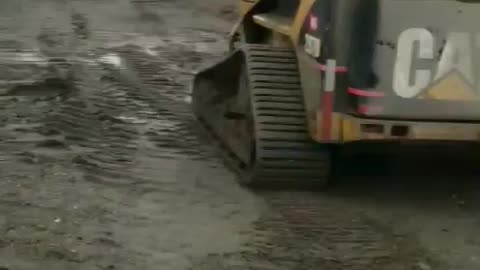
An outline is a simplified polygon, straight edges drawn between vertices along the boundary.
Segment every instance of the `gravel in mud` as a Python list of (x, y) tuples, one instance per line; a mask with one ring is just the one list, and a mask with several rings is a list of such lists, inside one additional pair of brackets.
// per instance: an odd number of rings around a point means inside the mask
[[(473, 177), (449, 170), (431, 174), (439, 168), (429, 168), (423, 175), (413, 168), (433, 162), (430, 157), (422, 161), (393, 161), (388, 168), (372, 174), (355, 165), (339, 184), (326, 193), (299, 191), (252, 192), (236, 185), (232, 172), (226, 169), (208, 140), (199, 129), (190, 112), (189, 85), (194, 71), (220, 58), (226, 49), (225, 38), (235, 17), (233, 1), (75, 0), (2, 0), (0, 4), (1, 25), (0, 30), (0, 205), (0, 269), (164, 269), (168, 270), (273, 269), (399, 269), (480, 269), (480, 250), (478, 202), (479, 188)], [(67, 59), (74, 71), (71, 75), (58, 65), (47, 65), (46, 61), (53, 58)], [(368, 160), (363, 165), (373, 168), (384, 165)], [(454, 166), (452, 162), (443, 160), (445, 166)]]

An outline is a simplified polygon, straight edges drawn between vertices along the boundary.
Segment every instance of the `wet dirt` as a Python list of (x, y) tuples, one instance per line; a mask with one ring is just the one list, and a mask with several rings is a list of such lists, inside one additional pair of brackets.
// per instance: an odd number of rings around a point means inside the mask
[[(456, 159), (399, 159), (384, 167), (385, 163), (364, 159), (352, 166), (338, 184), (326, 192), (289, 191), (253, 192), (237, 186), (232, 173), (226, 169), (208, 140), (199, 129), (190, 112), (189, 85), (194, 71), (220, 58), (227, 48), (226, 37), (234, 18), (234, 1), (206, 0), (202, 1), (92, 0), (3, 0), (0, 4), (2, 22), (0, 30), (0, 179), (0, 269), (210, 269), (420, 269), (480, 269), (479, 210), (479, 186), (472, 171)], [(57, 65), (46, 64), (54, 57), (64, 59), (73, 66), (73, 76), (68, 75)], [(60, 79), (52, 84), (52, 76)]]

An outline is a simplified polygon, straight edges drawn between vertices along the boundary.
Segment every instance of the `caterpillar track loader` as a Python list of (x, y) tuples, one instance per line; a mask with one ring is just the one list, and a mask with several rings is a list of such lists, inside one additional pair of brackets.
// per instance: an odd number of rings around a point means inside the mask
[(338, 161), (334, 152), (352, 145), (425, 144), (476, 143), (480, 137), (480, 76), (480, 32), (476, 23), (480, 8), (480, 3), (473, 1), (439, 0), (240, 0), (241, 18), (232, 31), (229, 54), (222, 61), (197, 73), (193, 82), (193, 110), (196, 117), (219, 142), (228, 161), (238, 170), (240, 183), (252, 186), (280, 183), (305, 183), (323, 186), (329, 182), (333, 166)]

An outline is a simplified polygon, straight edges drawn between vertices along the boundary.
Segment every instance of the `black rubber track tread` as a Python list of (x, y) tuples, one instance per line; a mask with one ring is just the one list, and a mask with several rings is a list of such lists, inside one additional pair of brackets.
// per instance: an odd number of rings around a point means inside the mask
[(262, 148), (262, 149), (271, 150), (300, 150), (298, 151), (305, 150), (310, 150), (310, 147), (306, 146), (304, 143), (300, 142), (269, 142), (261, 141), (258, 146)]
[(257, 63), (261, 62), (268, 63), (280, 63), (287, 64), (296, 63), (296, 60), (293, 58), (272, 57), (271, 57), (261, 56), (260, 57), (256, 57), (256, 61)]
[(291, 64), (286, 63), (281, 66), (283, 67), (280, 67), (274, 64), (262, 62), (254, 62), (250, 64), (250, 67), (253, 69), (263, 69), (278, 70), (283, 71), (281, 70), (288, 71), (297, 71), (297, 65), (294, 63), (289, 63)]
[(244, 49), (250, 85), (252, 105), (256, 129), (256, 165), (246, 183), (253, 185), (265, 183), (300, 184), (315, 184), (319, 186), (326, 184), (329, 175), (330, 159), (329, 153), (318, 147), (309, 137), (306, 121), (306, 115), (295, 53), (288, 49), (280, 49), (262, 45), (246, 45)]
[(260, 98), (254, 97), (255, 103), (255, 107), (256, 107), (261, 110), (271, 110), (271, 109), (275, 110), (296, 111), (304, 112), (304, 107), (302, 104), (290, 102), (286, 103), (280, 98), (277, 102), (274, 100), (266, 101), (262, 101)]
[(214, 141), (217, 142), (228, 165), (237, 172), (241, 183), (251, 187), (269, 188), (286, 187), (321, 187), (327, 184), (330, 170), (330, 156), (327, 150), (312, 141), (308, 133), (307, 120), (295, 53), (289, 49), (281, 48), (273, 48), (267, 45), (248, 44), (240, 47), (244, 54), (249, 84), (255, 133), (255, 163), (249, 166), (243, 163), (214, 131), (209, 124), (208, 119), (204, 119), (202, 115), (196, 115)]
[(277, 89), (275, 90), (258, 88), (257, 89), (255, 96), (257, 97), (264, 96), (269, 95), (267, 96), (286, 97), (294, 97), (299, 98), (301, 99), (302, 97), (293, 91), (286, 89)]
[(282, 117), (262, 116), (258, 116), (256, 120), (258, 124), (259, 123), (268, 124), (268, 123), (275, 124), (293, 124), (304, 125), (304, 119), (299, 119), (295, 117)]
[(260, 124), (259, 126), (258, 124), (258, 129), (262, 131), (282, 132), (283, 133), (297, 133), (303, 131), (303, 126), (295, 125), (276, 125)]
[(302, 95), (294, 90), (297, 90), (297, 84), (289, 84), (270, 82), (255, 82), (256, 86), (255, 87), (259, 89), (267, 89), (271, 91), (280, 90), (289, 90), (296, 93), (298, 95)]
[(304, 112), (298, 111), (279, 110), (264, 108), (266, 109), (258, 108), (258, 116), (265, 116), (284, 117), (301, 117), (305, 118), (306, 117)]
[(255, 95), (254, 97), (256, 102), (265, 102), (263, 103), (270, 102), (275, 102), (278, 104), (297, 104), (300, 100), (301, 102), (301, 98), (297, 97), (274, 96), (275, 97), (269, 96), (261, 96)]
[[(268, 83), (273, 82), (291, 85), (298, 85), (300, 81), (301, 80), (297, 77), (280, 75), (273, 74), (269, 75), (265, 75), (265, 71), (254, 74), (257, 76), (254, 76), (251, 80), (252, 83), (255, 87), (255, 83)], [(254, 71), (253, 69), (252, 72)]]

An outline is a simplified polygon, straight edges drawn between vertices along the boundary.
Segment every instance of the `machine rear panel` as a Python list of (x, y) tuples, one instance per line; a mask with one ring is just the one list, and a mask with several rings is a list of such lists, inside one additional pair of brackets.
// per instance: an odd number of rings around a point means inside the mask
[[(349, 112), (366, 116), (392, 119), (470, 121), (480, 120), (479, 92), (480, 54), (480, 32), (477, 24), (472, 24), (480, 13), (480, 3), (448, 0), (385, 0), (381, 1), (365, 1), (357, 6), (357, 11), (353, 12), (352, 31), (347, 64), (349, 68), (348, 76)], [(342, 40), (336, 39), (342, 44)]]

